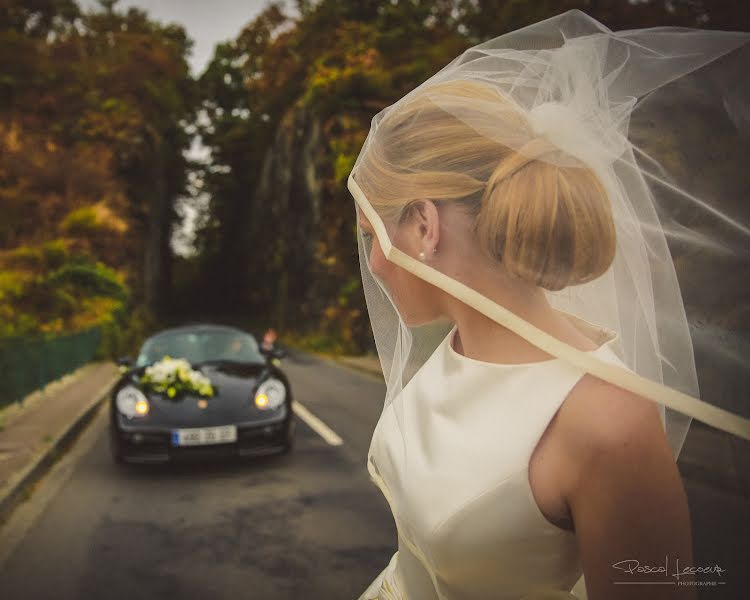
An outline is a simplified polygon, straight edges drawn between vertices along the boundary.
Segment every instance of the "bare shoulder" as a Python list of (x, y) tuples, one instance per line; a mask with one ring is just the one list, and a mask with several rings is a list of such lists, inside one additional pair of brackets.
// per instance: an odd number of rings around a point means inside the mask
[[(633, 559), (648, 565), (658, 565), (667, 556), (684, 564), (692, 564), (691, 524), (687, 497), (662, 424), (658, 405), (650, 400), (587, 374), (580, 379), (558, 411), (559, 444), (564, 445), (561, 459), (565, 475), (561, 491), (573, 521), (584, 568), (587, 592), (590, 598), (624, 599), (633, 597), (627, 586), (613, 586), (614, 565), (622, 565), (623, 559)], [(644, 581), (660, 579), (657, 574), (644, 576)]]
[(661, 453), (668, 446), (658, 407), (653, 401), (587, 373), (579, 381), (570, 392), (557, 414), (557, 431), (564, 453), (571, 465), (581, 469), (589, 468), (593, 462), (605, 460), (617, 454), (639, 452), (647, 455), (658, 448)]

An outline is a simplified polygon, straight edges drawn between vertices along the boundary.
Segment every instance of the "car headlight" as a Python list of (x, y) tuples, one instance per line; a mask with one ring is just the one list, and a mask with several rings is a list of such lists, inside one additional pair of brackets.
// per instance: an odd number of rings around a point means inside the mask
[(146, 416), (150, 410), (150, 406), (147, 398), (139, 389), (133, 386), (125, 386), (116, 394), (116, 405), (119, 412), (129, 418), (140, 417)]
[(256, 407), (262, 410), (273, 410), (283, 405), (286, 395), (286, 389), (283, 382), (273, 378), (269, 378), (261, 383), (255, 395), (255, 403)]

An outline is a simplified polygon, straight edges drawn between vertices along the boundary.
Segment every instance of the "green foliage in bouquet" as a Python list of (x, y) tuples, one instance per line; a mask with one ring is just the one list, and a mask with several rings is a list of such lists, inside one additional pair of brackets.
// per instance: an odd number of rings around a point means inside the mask
[(179, 394), (185, 392), (207, 397), (213, 396), (215, 392), (210, 380), (200, 372), (192, 369), (190, 363), (183, 359), (174, 359), (166, 355), (163, 359), (146, 368), (144, 374), (140, 379), (140, 384), (156, 392), (165, 394), (170, 398), (174, 398)]

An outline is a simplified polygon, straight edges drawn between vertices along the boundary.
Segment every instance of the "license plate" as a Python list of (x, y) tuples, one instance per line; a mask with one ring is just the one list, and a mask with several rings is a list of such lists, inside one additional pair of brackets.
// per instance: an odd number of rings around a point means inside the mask
[(173, 430), (171, 440), (173, 446), (186, 446), (231, 443), (237, 441), (237, 429), (235, 425), (200, 428), (181, 429)]

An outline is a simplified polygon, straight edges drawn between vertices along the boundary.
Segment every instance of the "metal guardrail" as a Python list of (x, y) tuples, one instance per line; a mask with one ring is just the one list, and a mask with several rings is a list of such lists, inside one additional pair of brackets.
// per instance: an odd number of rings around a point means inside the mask
[(15, 402), (19, 402), (29, 394), (92, 360), (103, 334), (98, 326), (75, 333), (59, 335), (53, 334), (45, 334), (0, 338), (0, 407)]

